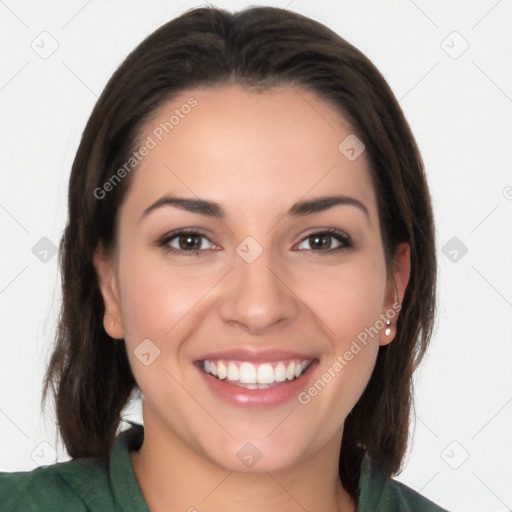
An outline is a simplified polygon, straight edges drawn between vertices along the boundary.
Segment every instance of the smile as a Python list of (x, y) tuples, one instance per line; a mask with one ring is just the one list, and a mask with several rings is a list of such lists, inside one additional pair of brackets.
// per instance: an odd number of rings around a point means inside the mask
[(207, 360), (199, 361), (199, 366), (203, 372), (214, 377), (219, 380), (229, 381), (232, 385), (252, 390), (259, 389), (266, 389), (274, 387), (280, 384), (292, 381), (300, 377), (308, 368), (312, 360), (293, 359), (273, 362), (264, 362), (259, 364), (255, 364), (246, 361), (224, 360)]

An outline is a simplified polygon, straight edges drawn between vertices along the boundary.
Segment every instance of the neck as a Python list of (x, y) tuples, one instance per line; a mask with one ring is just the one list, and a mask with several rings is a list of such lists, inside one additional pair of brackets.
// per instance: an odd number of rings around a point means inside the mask
[(343, 487), (339, 478), (338, 463), (341, 434), (319, 452), (288, 469), (272, 472), (248, 472), (242, 473), (230, 471), (217, 465), (184, 443), (169, 430), (161, 427), (155, 419), (144, 415), (144, 441), (141, 449), (130, 453), (133, 469), (145, 500), (151, 512), (178, 510), (193, 512), (223, 511), (228, 512), (243, 510), (249, 512), (264, 510), (268, 512), (319, 510), (342, 512), (355, 512), (356, 506), (355, 502)]

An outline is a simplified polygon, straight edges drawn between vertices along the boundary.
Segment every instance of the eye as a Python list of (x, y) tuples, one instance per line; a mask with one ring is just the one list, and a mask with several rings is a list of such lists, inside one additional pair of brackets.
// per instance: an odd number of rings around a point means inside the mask
[(343, 232), (333, 229), (325, 229), (327, 230), (310, 233), (298, 246), (299, 249), (309, 251), (329, 253), (349, 248), (353, 245), (349, 236)]
[(169, 234), (163, 237), (157, 244), (165, 250), (174, 254), (198, 255), (200, 251), (202, 251), (215, 248), (215, 245), (202, 233), (194, 231), (182, 231)]
[[(208, 250), (214, 250), (218, 247), (204, 234), (200, 232), (191, 230), (184, 230), (166, 235), (156, 244), (167, 252), (178, 255), (194, 256)], [(330, 228), (324, 230), (311, 233), (298, 244), (298, 249), (304, 251), (309, 251), (317, 253), (331, 253), (350, 248), (353, 246), (352, 242), (349, 236), (341, 231)]]

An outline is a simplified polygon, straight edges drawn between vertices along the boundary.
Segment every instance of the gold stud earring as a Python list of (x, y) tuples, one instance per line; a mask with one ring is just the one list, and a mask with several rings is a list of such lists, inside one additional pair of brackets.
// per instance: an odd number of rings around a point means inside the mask
[(391, 321), (389, 320), (387, 320), (386, 323), (385, 335), (388, 336), (390, 335), (391, 331), (390, 327), (391, 325)]

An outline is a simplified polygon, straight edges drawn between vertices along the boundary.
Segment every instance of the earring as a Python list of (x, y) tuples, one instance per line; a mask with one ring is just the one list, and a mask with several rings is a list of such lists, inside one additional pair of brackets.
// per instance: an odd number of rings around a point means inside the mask
[(389, 320), (387, 320), (386, 323), (385, 335), (388, 336), (390, 335), (391, 331), (390, 327), (391, 325), (391, 321)]

